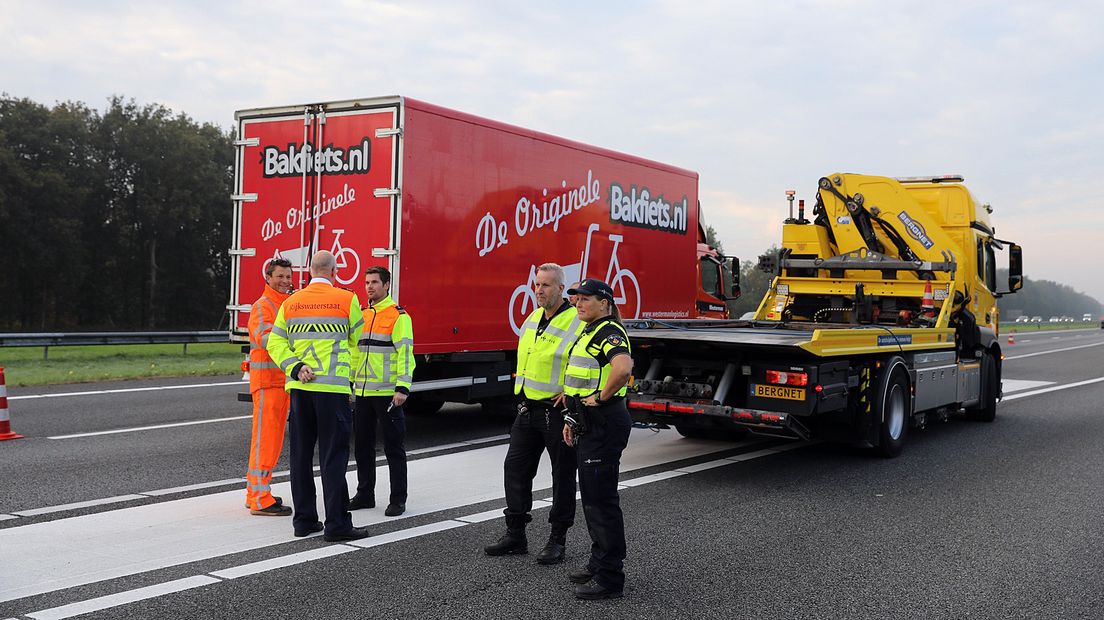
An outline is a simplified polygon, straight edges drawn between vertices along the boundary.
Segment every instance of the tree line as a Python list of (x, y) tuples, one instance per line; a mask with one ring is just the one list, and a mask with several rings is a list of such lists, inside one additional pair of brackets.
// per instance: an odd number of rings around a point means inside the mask
[(231, 132), (211, 124), (200, 124), (159, 104), (140, 105), (120, 97), (111, 98), (102, 113), (76, 101), (49, 106), (0, 94), (0, 254), (6, 267), (0, 271), (0, 288), (9, 302), (0, 305), (0, 331), (138, 330), (151, 329), (215, 329), (224, 324), (229, 279), (230, 213), (234, 151)]

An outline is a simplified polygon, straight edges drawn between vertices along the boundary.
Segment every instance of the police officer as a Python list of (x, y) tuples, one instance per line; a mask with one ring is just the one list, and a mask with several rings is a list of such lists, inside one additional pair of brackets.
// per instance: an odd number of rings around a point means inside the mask
[(583, 327), (575, 309), (564, 297), (564, 272), (558, 264), (546, 263), (537, 268), (535, 289), (538, 307), (523, 324), (518, 346), (516, 376), (514, 390), (518, 400), (518, 414), (511, 429), (509, 449), (504, 462), (504, 482), (507, 505), (505, 516), (507, 531), (497, 542), (484, 548), (486, 555), (496, 556), (528, 553), (525, 526), (531, 519), (533, 481), (543, 452), (548, 451), (552, 468), (553, 503), (549, 516), (551, 531), (546, 545), (536, 558), (538, 564), (552, 564), (563, 562), (567, 530), (573, 525), (576, 507), (575, 492), (576, 459), (574, 449), (562, 442), (563, 417), (560, 407), (553, 402), (560, 393), (567, 360), (567, 350)]
[(587, 526), (592, 540), (591, 555), (587, 564), (569, 575), (576, 597), (582, 599), (621, 598), (624, 586), (623, 562), (626, 552), (624, 523), (617, 490), (620, 457), (627, 444), (632, 423), (624, 399), (633, 365), (628, 337), (621, 323), (611, 288), (601, 280), (587, 279), (567, 292), (577, 296), (578, 317), (587, 324), (569, 350), (564, 383), (565, 399), (572, 414), (565, 421), (563, 435), (564, 443), (576, 446), (580, 494)]

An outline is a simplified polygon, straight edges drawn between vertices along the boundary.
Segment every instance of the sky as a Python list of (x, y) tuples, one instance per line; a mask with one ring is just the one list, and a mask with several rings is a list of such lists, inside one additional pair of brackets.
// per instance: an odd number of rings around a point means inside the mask
[(425, 1), (259, 2), (68, 2), (0, 0), (0, 92), (45, 103), (81, 101), (101, 110), (113, 94), (153, 103), (229, 129), (237, 109), (398, 94), (698, 171), (704, 220), (716, 229), (727, 253), (749, 260), (780, 240), (780, 222), (786, 215), (785, 189), (811, 201), (819, 178), (835, 171), (899, 177), (960, 173), (977, 199), (992, 204), (997, 235), (1023, 245), (1026, 275), (1063, 282), (1104, 302), (1103, 260), (1092, 249), (1104, 249), (1104, 39), (1104, 3), (1099, 0), (908, 2), (854, 0), (502, 2)]

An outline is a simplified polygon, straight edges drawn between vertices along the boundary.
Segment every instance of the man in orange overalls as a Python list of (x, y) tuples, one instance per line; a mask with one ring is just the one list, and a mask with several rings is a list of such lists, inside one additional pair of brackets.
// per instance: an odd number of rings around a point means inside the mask
[(288, 516), (292, 514), (291, 507), (283, 505), (281, 498), (272, 495), (270, 489), (272, 471), (278, 461), (283, 443), (290, 402), (285, 387), (285, 375), (265, 349), (280, 306), (290, 295), (292, 283), (292, 264), (284, 259), (276, 259), (269, 262), (265, 270), (267, 284), (261, 297), (253, 304), (248, 325), (250, 343), (249, 366), (250, 388), (253, 404), (253, 422), (247, 478), (247, 505), (252, 515), (267, 516)]

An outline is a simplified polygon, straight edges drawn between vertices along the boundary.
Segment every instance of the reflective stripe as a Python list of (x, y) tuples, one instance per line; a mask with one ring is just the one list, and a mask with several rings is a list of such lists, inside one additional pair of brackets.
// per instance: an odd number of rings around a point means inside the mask
[(351, 326), (351, 331), (355, 332), (359, 330), (363, 327), (364, 323), (363, 318), (360, 318), (356, 323)]
[(279, 336), (286, 338), (288, 337), (288, 333), (285, 329), (278, 326), (274, 325), (271, 331)]
[(587, 356), (571, 355), (568, 360), (569, 365), (583, 368), (596, 369), (600, 368), (599, 362), (591, 356)]
[(247, 471), (247, 475), (250, 476), (260, 478), (264, 477), (268, 477), (272, 475), (272, 470), (257, 470), (251, 469)]
[(350, 382), (348, 377), (328, 375), (316, 375), (315, 379), (311, 383), (316, 383), (328, 385), (344, 386), (348, 386)]
[(410, 375), (398, 375), (395, 380), (396, 383), (400, 382), (404, 382), (408, 383), (412, 381), (412, 376)]
[(279, 363), (279, 367), (286, 373), (295, 365), (302, 361), (293, 356)]
[(319, 332), (306, 331), (302, 332), (293, 332), (286, 336), (291, 346), (297, 341), (305, 339), (312, 340), (331, 340), (340, 342), (347, 339), (348, 334), (341, 332)]
[(269, 484), (260, 484), (256, 485), (249, 485), (249, 489), (253, 491), (258, 492), (270, 491), (271, 487)]
[(355, 386), (357, 390), (382, 390), (393, 389), (394, 385), (389, 382), (356, 382)]
[(558, 393), (563, 391), (559, 383), (545, 383), (518, 376), (515, 380), (515, 385), (523, 388), (526, 387), (530, 387), (545, 392)]
[(312, 325), (328, 325), (349, 327), (349, 321), (347, 317), (317, 317), (303, 316), (289, 319), (286, 320), (286, 324), (289, 328), (293, 326)]
[(397, 341), (393, 341), (393, 344), (396, 348), (404, 346), (413, 346), (413, 339), (409, 338), (404, 338)]
[(256, 428), (257, 432), (255, 450), (255, 454), (258, 460), (261, 458), (261, 439), (262, 431), (264, 427), (263, 423), (264, 411), (264, 398), (265, 390), (261, 388), (258, 400), (258, 411)]
[(270, 334), (270, 332), (262, 335), (260, 339), (262, 347), (267, 347), (268, 342)]
[(252, 370), (277, 369), (281, 368), (274, 362), (255, 362), (251, 361), (249, 364), (249, 369)]
[(590, 378), (567, 376), (563, 384), (568, 387), (579, 388), (594, 388), (598, 387), (598, 378)]

